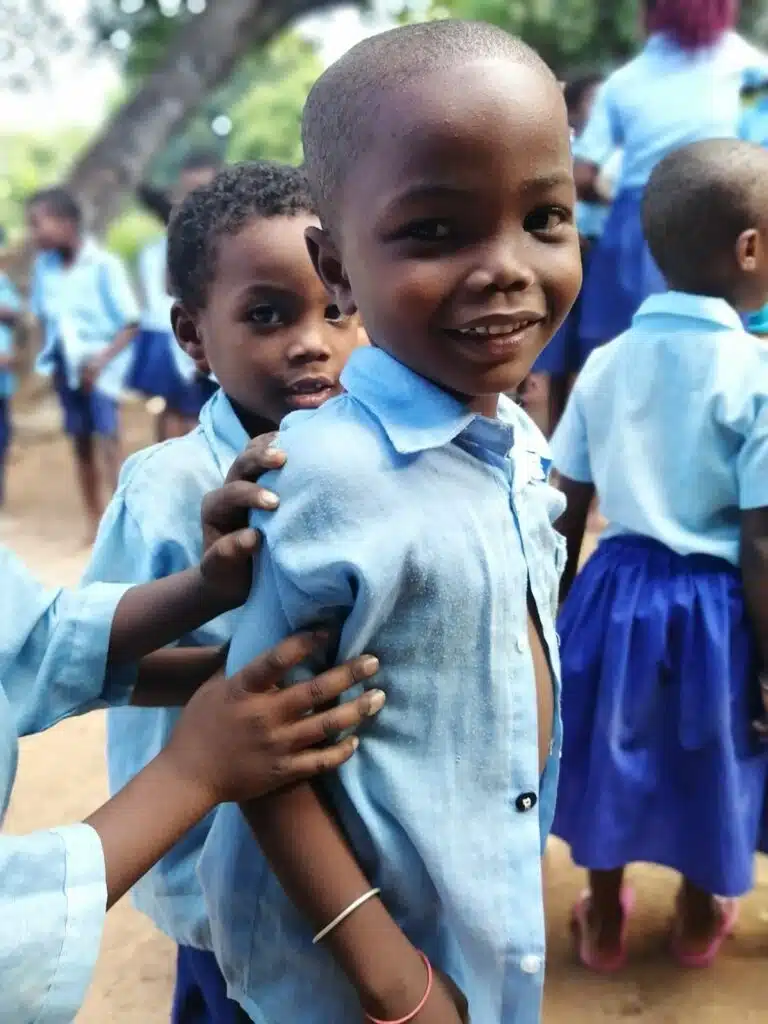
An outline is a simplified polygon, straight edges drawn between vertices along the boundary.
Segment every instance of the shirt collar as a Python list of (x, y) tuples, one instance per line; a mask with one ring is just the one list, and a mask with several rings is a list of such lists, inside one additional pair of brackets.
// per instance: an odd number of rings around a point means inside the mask
[(219, 389), (204, 406), (199, 416), (200, 428), (210, 447), (217, 465), (223, 476), (226, 476), (233, 462), (246, 448), (250, 439), (226, 395)]
[[(346, 391), (370, 412), (383, 429), (392, 445), (399, 454), (406, 455), (441, 447), (451, 442), (475, 420), (483, 420), (491, 430), (493, 422), (468, 410), (464, 404), (429, 380), (420, 376), (380, 348), (364, 346), (353, 353), (341, 376), (341, 382)], [(503, 421), (510, 419), (508, 407), (512, 403), (502, 395), (498, 417)], [(511, 428), (502, 422), (499, 426), (505, 432)]]
[(659, 315), (702, 322), (726, 329), (743, 332), (744, 328), (739, 314), (723, 299), (674, 291), (651, 295), (645, 300), (636, 314), (632, 323), (639, 326), (645, 318)]

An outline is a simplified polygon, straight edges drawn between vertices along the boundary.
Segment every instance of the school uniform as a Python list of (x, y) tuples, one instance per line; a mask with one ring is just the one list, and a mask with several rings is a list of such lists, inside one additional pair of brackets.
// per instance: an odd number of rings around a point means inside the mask
[[(540, 859), (553, 812), (560, 747), (558, 657), (553, 618), (564, 545), (550, 524), (565, 504), (547, 481), (548, 445), (524, 412), (502, 397), (497, 420), (477, 416), (458, 400), (375, 347), (354, 351), (341, 377), (346, 392), (311, 413), (292, 413), (281, 424), (280, 442), (288, 461), (272, 482), (282, 499), (276, 513), (253, 518), (266, 537), (257, 580), (235, 627), (228, 667), (233, 672), (277, 639), (319, 620), (340, 622), (339, 661), (371, 649), (381, 658), (380, 684), (389, 697), (382, 721), (372, 723), (358, 754), (327, 782), (330, 798), (364, 870), (407, 935), (467, 994), (473, 1019), (483, 1024), (538, 1024), (546, 949)], [(218, 811), (199, 864), (217, 955), (231, 989), (255, 1024), (325, 1024), (358, 1020), (358, 997), (323, 945), (312, 945), (312, 929), (287, 899), (236, 807)], [(537, 735), (536, 687), (528, 635), (528, 588), (539, 614), (553, 678), (555, 714), (550, 758), (540, 774)]]
[(750, 728), (759, 707), (756, 654), (739, 571), (740, 511), (768, 505), (768, 349), (745, 331), (737, 313), (722, 300), (672, 292), (647, 298), (627, 333), (593, 353), (582, 371), (552, 441), (554, 467), (571, 480), (593, 483), (610, 526), (574, 584), (559, 617), (563, 679), (564, 748), (554, 833), (569, 843), (577, 865), (607, 871), (640, 860), (668, 866), (711, 894), (739, 896), (753, 885), (753, 858), (766, 778), (766, 755)]
[[(188, 435), (147, 448), (128, 459), (122, 470), (118, 488), (102, 520), (84, 580), (145, 583), (197, 565), (202, 557), (201, 501), (208, 492), (221, 486), (234, 460), (246, 446), (249, 439), (226, 396), (220, 392), (202, 411), (200, 424)], [(224, 1024), (238, 1019), (239, 1009), (226, 998), (226, 986), (211, 952), (210, 928), (196, 871), (197, 861), (211, 823), (209, 818), (190, 831), (132, 890), (132, 902), (180, 947), (173, 1018), (177, 1022)], [(116, 793), (165, 747), (180, 715), (178, 710), (121, 708), (107, 714), (107, 751), (110, 791)], [(236, 613), (232, 612), (181, 638), (181, 646), (220, 646), (231, 639)]]
[(160, 397), (165, 400), (169, 409), (190, 419), (196, 419), (210, 393), (201, 386), (194, 362), (179, 346), (171, 329), (171, 309), (174, 301), (167, 291), (167, 240), (164, 236), (145, 247), (140, 254), (138, 264), (139, 277), (144, 303), (139, 334), (133, 346), (133, 362), (128, 382), (130, 387), (151, 397)]
[(588, 123), (574, 145), (574, 158), (601, 166), (617, 146), (624, 150), (618, 190), (602, 235), (592, 254), (582, 293), (580, 330), (586, 356), (594, 347), (618, 336), (629, 327), (633, 315), (647, 296), (667, 290), (666, 285), (647, 248), (641, 222), (641, 198), (653, 168), (668, 153), (695, 141), (736, 135), (739, 113), (739, 91), (746, 68), (766, 65), (766, 57), (735, 33), (727, 32), (714, 46), (691, 53), (681, 49), (671, 37), (654, 33), (636, 58), (612, 74), (599, 90)]
[(62, 405), (65, 432), (75, 437), (96, 434), (111, 438), (118, 433), (118, 402), (124, 387), (131, 360), (130, 346), (125, 349), (104, 368), (90, 393), (82, 388), (82, 372), (86, 364), (105, 350), (120, 330), (139, 321), (139, 310), (126, 270), (118, 257), (108, 252), (92, 238), (85, 238), (72, 266), (65, 266), (59, 253), (48, 251), (38, 254), (34, 265), (31, 292), (31, 310), (44, 326), (44, 345), (35, 365), (38, 373), (52, 377)]
[[(0, 507), (3, 503), (5, 494), (5, 469), (8, 452), (12, 439), (11, 399), (16, 387), (16, 378), (12, 371), (0, 369)], [(0, 273), (0, 306), (5, 307), (17, 312), (21, 311), (21, 303), (19, 295), (7, 275)], [(10, 325), (0, 323), (0, 356), (11, 356), (14, 351), (14, 330)]]
[[(107, 899), (104, 855), (98, 835), (89, 825), (77, 824), (22, 836), (0, 835), (0, 1020), (15, 1024), (71, 1024), (84, 1000), (99, 953)], [(48, 590), (34, 580), (23, 564), (7, 549), (0, 547), (0, 824), (8, 807), (17, 768), (19, 737), (41, 732), (63, 719), (104, 705), (127, 702), (135, 679), (135, 668), (106, 672), (107, 651), (114, 613), (127, 587), (98, 584), (77, 590)], [(54, 786), (56, 765), (49, 766)]]

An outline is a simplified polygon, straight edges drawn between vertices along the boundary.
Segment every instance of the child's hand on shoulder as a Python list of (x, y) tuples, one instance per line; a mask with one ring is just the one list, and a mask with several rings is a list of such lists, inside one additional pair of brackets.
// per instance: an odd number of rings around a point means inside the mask
[(352, 756), (359, 742), (353, 736), (331, 746), (319, 746), (377, 714), (385, 702), (382, 691), (370, 690), (358, 698), (327, 711), (327, 706), (347, 690), (373, 676), (378, 669), (378, 660), (367, 656), (356, 658), (306, 682), (283, 689), (279, 688), (287, 673), (328, 641), (325, 633), (304, 633), (288, 638), (228, 679), (220, 672), (198, 690), (188, 704), (173, 735), (162, 755), (175, 778), (196, 789), (204, 806), (212, 808), (223, 802), (248, 802), (284, 786), (293, 784), (337, 768)]
[(281, 468), (285, 461), (285, 454), (270, 447), (276, 434), (267, 434), (254, 439), (234, 463), (222, 487), (208, 494), (203, 501), (201, 514), (202, 520), (204, 554), (201, 564), (201, 573), (212, 594), (230, 608), (238, 607), (245, 601), (250, 590), (252, 578), (252, 558), (259, 552), (260, 536), (257, 531), (249, 527), (249, 515), (254, 510), (274, 511), (278, 504), (278, 496), (255, 483), (259, 477), (269, 471)]

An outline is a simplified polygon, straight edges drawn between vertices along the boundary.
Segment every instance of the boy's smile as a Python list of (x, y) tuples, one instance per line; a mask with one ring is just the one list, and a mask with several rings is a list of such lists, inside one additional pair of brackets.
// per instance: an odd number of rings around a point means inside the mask
[(337, 224), (331, 225), (333, 237), (310, 232), (321, 272), (344, 310), (359, 308), (371, 339), (417, 372), (470, 401), (479, 410), (494, 413), (497, 393), (516, 387), (575, 302), (581, 282), (581, 263), (574, 213), (575, 198), (567, 116), (560, 88), (545, 72), (507, 59), (472, 62), (449, 71), (432, 73), (399, 88), (381, 92), (374, 129), (340, 189)]

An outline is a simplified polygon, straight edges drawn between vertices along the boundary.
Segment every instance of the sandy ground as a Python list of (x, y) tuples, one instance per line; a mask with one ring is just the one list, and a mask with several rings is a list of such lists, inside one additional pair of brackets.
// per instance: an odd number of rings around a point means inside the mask
[[(553, 843), (547, 858), (547, 896), (550, 938), (550, 956), (544, 1024), (619, 1024), (630, 1019), (638, 1024), (768, 1024), (765, 977), (768, 958), (768, 869), (761, 863), (757, 890), (744, 903), (739, 930), (715, 968), (706, 973), (682, 973), (671, 965), (665, 951), (667, 923), (675, 882), (667, 872), (640, 866), (632, 873), (640, 901), (631, 934), (632, 964), (619, 979), (587, 977), (573, 962), (567, 927), (569, 909), (583, 882), (561, 845)], [(20, 416), (19, 437), (11, 470), (9, 509), (0, 522), (0, 541), (10, 545), (49, 583), (70, 584), (76, 581), (87, 555), (75, 543), (82, 531), (66, 446), (56, 434), (56, 409), (41, 409), (30, 420)], [(6, 828), (14, 833), (80, 819), (106, 798), (103, 717), (98, 714), (58, 726), (46, 735), (23, 741), (20, 770)], [(109, 915), (101, 957), (89, 998), (77, 1020), (81, 1024), (159, 1024), (168, 1020), (173, 971), (173, 949), (125, 900)], [(128, 447), (136, 448), (150, 441), (150, 427), (142, 409), (133, 406), (126, 413)]]

